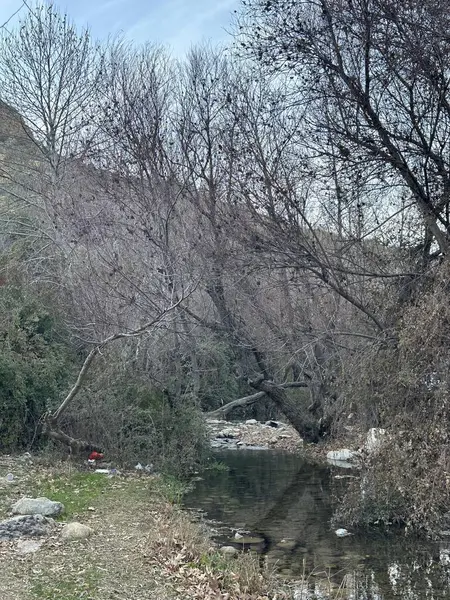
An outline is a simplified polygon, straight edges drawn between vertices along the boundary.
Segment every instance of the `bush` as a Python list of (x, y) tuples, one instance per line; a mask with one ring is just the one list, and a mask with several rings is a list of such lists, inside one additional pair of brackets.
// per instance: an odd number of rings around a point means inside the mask
[(11, 290), (1, 290), (0, 304), (5, 311), (0, 331), (0, 447), (7, 452), (41, 444), (39, 421), (49, 405), (58, 401), (66, 386), (74, 365), (75, 359), (66, 345), (58, 340), (57, 332), (59, 328), (57, 321), (45, 307), (18, 294), (14, 294), (14, 308), (10, 308)]
[(83, 391), (68, 411), (62, 428), (75, 437), (89, 440), (101, 445), (108, 459), (115, 460), (122, 464), (134, 465), (139, 462), (144, 465), (152, 463), (159, 471), (181, 477), (186, 475), (203, 464), (209, 454), (209, 444), (204, 421), (200, 409), (192, 397), (188, 396), (181, 398), (176, 402), (165, 393), (146, 380), (142, 374), (134, 373), (130, 382), (130, 374), (118, 374), (114, 377), (111, 367), (116, 363), (112, 360), (109, 367), (102, 373), (98, 369), (92, 373), (91, 384)]
[(448, 268), (444, 263), (434, 274), (434, 278), (416, 293), (403, 313), (392, 338), (370, 347), (360, 359), (357, 370), (349, 373), (347, 384), (347, 395), (356, 405), (360, 423), (366, 426), (381, 426), (387, 428), (389, 436), (381, 451), (367, 460), (361, 481), (351, 488), (343, 501), (339, 514), (349, 523), (402, 522), (414, 528), (435, 531), (448, 521), (448, 508), (450, 504), (450, 358), (448, 354), (448, 341), (450, 337), (450, 306), (448, 302), (449, 283)]

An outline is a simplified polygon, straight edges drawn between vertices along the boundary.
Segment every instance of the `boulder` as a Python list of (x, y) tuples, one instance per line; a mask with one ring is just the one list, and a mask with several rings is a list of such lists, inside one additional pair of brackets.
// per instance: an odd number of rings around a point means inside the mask
[(88, 526), (78, 522), (70, 522), (63, 527), (61, 534), (62, 539), (67, 540), (75, 540), (84, 539), (91, 536), (93, 533), (93, 529)]
[(34, 498), (30, 498), (24, 497), (14, 504), (11, 508), (12, 513), (16, 515), (31, 515), (56, 516), (60, 515), (64, 510), (64, 506), (61, 502), (56, 502), (44, 497)]
[(259, 422), (255, 419), (249, 419), (245, 421), (245, 424), (248, 425), (257, 425), (258, 423)]
[(17, 551), (21, 554), (29, 554), (37, 552), (41, 547), (45, 541), (42, 539), (36, 540), (24, 539), (20, 539), (17, 544)]
[(224, 429), (224, 430), (218, 433), (216, 437), (222, 439), (226, 438), (231, 439), (235, 438), (237, 437), (237, 433), (235, 430), (231, 429)]
[(6, 541), (24, 537), (35, 537), (48, 535), (54, 527), (54, 523), (53, 519), (45, 517), (41, 514), (34, 515), (24, 515), (16, 516), (0, 522), (0, 541)]

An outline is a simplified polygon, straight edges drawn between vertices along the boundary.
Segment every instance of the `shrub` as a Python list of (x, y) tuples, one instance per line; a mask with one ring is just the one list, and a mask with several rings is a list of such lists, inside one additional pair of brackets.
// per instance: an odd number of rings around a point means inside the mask
[(134, 465), (139, 462), (144, 465), (152, 463), (158, 470), (179, 477), (183, 477), (204, 462), (209, 454), (209, 445), (204, 420), (196, 401), (189, 395), (175, 401), (166, 394), (146, 380), (143, 374), (136, 373), (130, 374), (119, 373), (114, 377), (112, 369), (116, 362), (112, 361), (111, 366), (102, 373), (98, 370), (94, 371), (89, 385), (79, 396), (66, 415), (63, 425), (65, 431), (78, 438), (85, 439), (101, 444), (108, 458), (119, 462)]
[(444, 264), (434, 273), (434, 277), (416, 293), (398, 321), (396, 329), (390, 338), (368, 348), (359, 360), (358, 367), (348, 374), (347, 395), (355, 403), (361, 424), (386, 426), (389, 433), (388, 440), (376, 455), (368, 458), (360, 482), (351, 488), (343, 501), (339, 514), (348, 522), (365, 524), (378, 521), (403, 522), (417, 529), (436, 530), (448, 519), (447, 511), (450, 504), (450, 397), (450, 359), (448, 355), (448, 341), (450, 337), (450, 306), (448, 302), (448, 267)]
[(57, 321), (44, 306), (19, 294), (14, 294), (15, 308), (9, 307), (11, 299), (11, 290), (1, 289), (0, 305), (9, 312), (3, 313), (4, 317), (0, 332), (0, 448), (9, 451), (25, 448), (33, 444), (37, 445), (41, 442), (39, 422), (49, 404), (56, 402), (65, 388), (75, 362), (75, 358), (66, 345), (58, 340), (57, 330), (60, 326)]

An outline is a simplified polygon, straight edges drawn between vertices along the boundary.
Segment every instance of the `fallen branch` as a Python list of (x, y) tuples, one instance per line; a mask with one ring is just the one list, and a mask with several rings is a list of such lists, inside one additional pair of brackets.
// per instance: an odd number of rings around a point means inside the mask
[[(234, 400), (215, 410), (204, 414), (206, 418), (220, 418), (225, 416), (235, 408), (252, 405), (267, 395), (267, 393), (264, 389), (251, 395)], [(308, 387), (307, 382), (288, 382), (278, 386), (284, 389), (293, 388), (304, 388)]]
[(70, 448), (71, 453), (78, 454), (78, 453), (95, 451), (99, 452), (103, 449), (95, 444), (85, 441), (73, 438), (57, 428), (50, 415), (45, 418), (44, 433), (51, 439), (56, 442), (62, 443)]
[(44, 416), (44, 431), (51, 439), (63, 443), (76, 452), (89, 451), (95, 450), (99, 451), (100, 447), (96, 444), (75, 439), (66, 434), (59, 428), (59, 424), (61, 417), (81, 389), (83, 383), (95, 358), (101, 351), (106, 346), (115, 341), (120, 339), (137, 337), (143, 334), (160, 322), (170, 312), (177, 308), (185, 298), (183, 297), (164, 311), (154, 319), (134, 330), (127, 332), (121, 332), (113, 334), (100, 342), (90, 351), (83, 363), (75, 383), (65, 398), (60, 405), (55, 411)]

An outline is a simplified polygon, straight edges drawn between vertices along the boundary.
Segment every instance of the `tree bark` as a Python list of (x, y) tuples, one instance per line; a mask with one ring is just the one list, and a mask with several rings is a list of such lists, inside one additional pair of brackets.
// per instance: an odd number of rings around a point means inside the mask
[[(249, 406), (257, 402), (268, 394), (264, 391), (259, 391), (257, 393), (234, 400), (215, 410), (204, 414), (206, 418), (219, 418), (225, 416), (235, 408)], [(305, 382), (287, 382), (289, 383), (280, 384), (281, 389), (294, 388), (307, 388), (308, 384)]]
[(101, 350), (112, 342), (120, 339), (137, 337), (145, 333), (159, 322), (170, 312), (171, 312), (180, 305), (184, 298), (181, 298), (155, 318), (136, 329), (128, 332), (121, 332), (113, 334), (101, 341), (91, 350), (83, 363), (78, 375), (76, 382), (58, 408), (52, 413), (48, 413), (44, 418), (44, 430), (47, 435), (55, 441), (64, 443), (73, 451), (77, 452), (99, 450), (99, 446), (82, 440), (77, 440), (66, 434), (59, 429), (59, 424), (62, 416), (79, 392), (92, 364), (94, 359)]
[(254, 394), (237, 399), (228, 403), (216, 410), (205, 413), (205, 416), (209, 418), (217, 418), (224, 417), (235, 408), (240, 407), (249, 406), (257, 402), (261, 399), (267, 395), (263, 390)]
[(296, 400), (289, 397), (282, 384), (277, 384), (272, 381), (264, 379), (259, 379), (248, 382), (252, 387), (266, 394), (286, 417), (305, 442), (316, 443), (319, 441), (319, 425), (313, 421), (311, 416), (311, 421), (307, 422), (304, 417), (304, 413)]
[(82, 440), (73, 438), (57, 428), (57, 424), (51, 416), (48, 416), (45, 420), (44, 431), (50, 439), (56, 442), (65, 444), (69, 448), (71, 453), (78, 454), (84, 452), (90, 452), (94, 451), (101, 452), (102, 448), (96, 444)]

